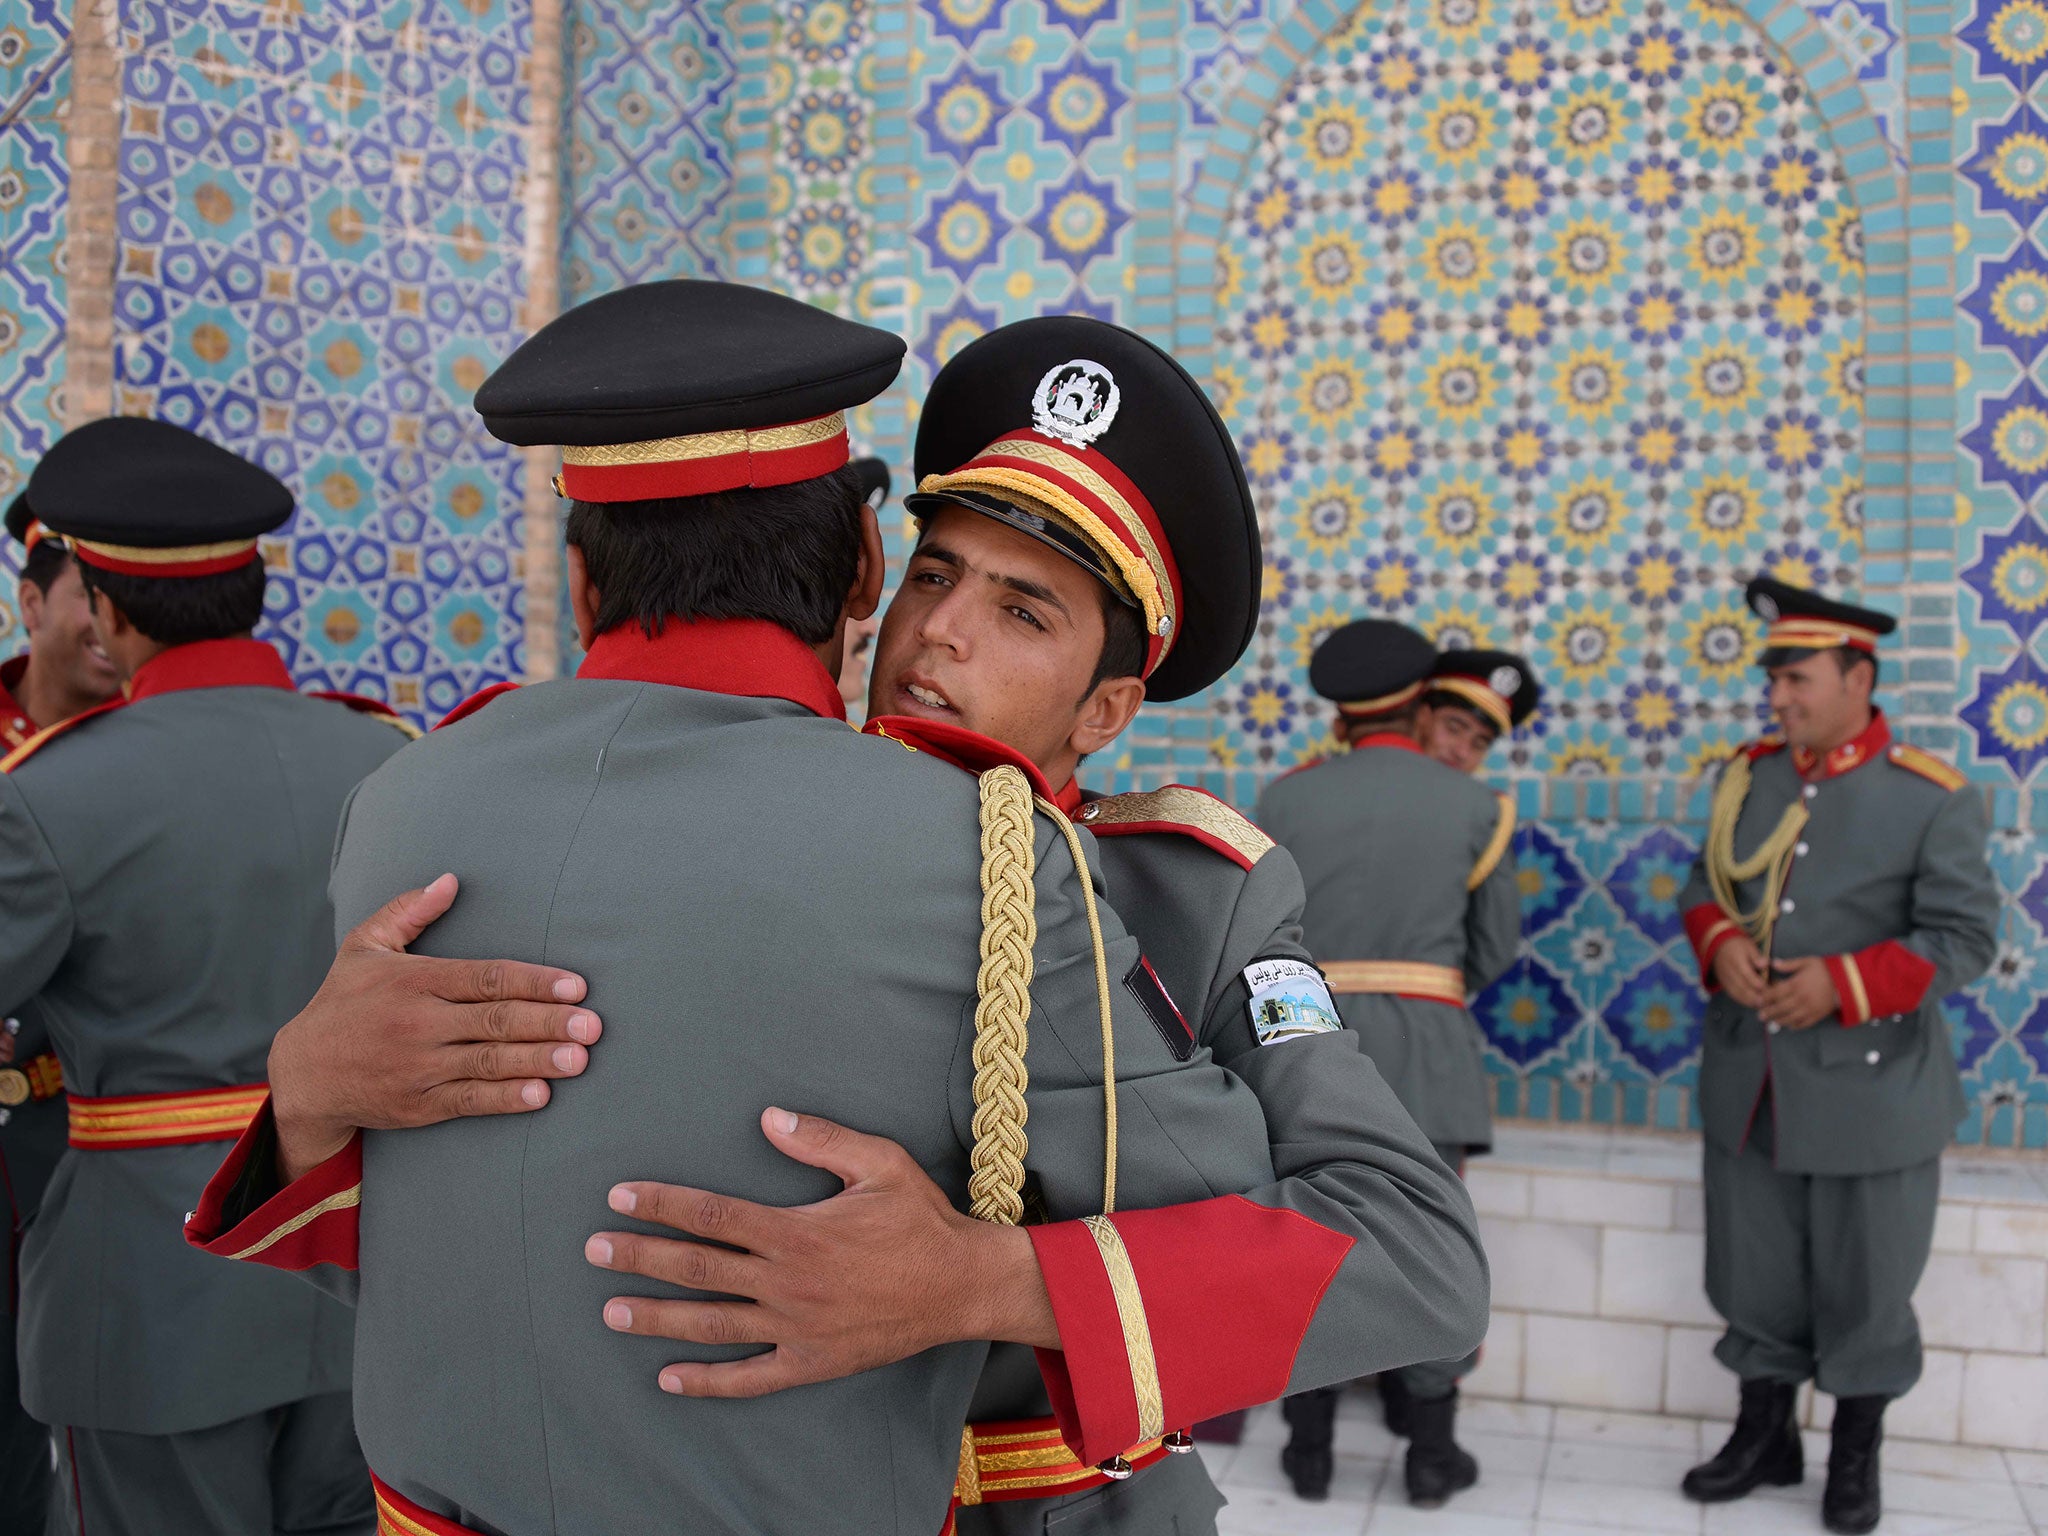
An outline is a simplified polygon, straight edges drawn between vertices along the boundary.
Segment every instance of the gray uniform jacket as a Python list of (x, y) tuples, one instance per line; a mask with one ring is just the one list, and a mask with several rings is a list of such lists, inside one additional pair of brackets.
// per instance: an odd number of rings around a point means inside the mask
[[(349, 809), (332, 876), (337, 925), (351, 925), (396, 891), (454, 869), (465, 894), (420, 947), (444, 955), (504, 954), (570, 967), (587, 976), (607, 1033), (589, 1068), (537, 1116), (470, 1120), (362, 1139), (358, 1233), (357, 1427), (372, 1471), (411, 1502), (472, 1529), (515, 1536), (826, 1530), (932, 1536), (944, 1520), (983, 1344), (935, 1349), (889, 1367), (748, 1402), (678, 1400), (656, 1385), (665, 1362), (733, 1354), (611, 1333), (600, 1316), (619, 1281), (582, 1257), (589, 1233), (615, 1223), (605, 1193), (621, 1177), (675, 1181), (784, 1205), (825, 1198), (837, 1181), (778, 1155), (757, 1128), (765, 1104), (809, 1111), (897, 1140), (964, 1206), (972, 1140), (973, 1014), (981, 926), (977, 779), (954, 766), (823, 717), (838, 698), (825, 674), (773, 683), (769, 640), (737, 646), (769, 680), (680, 674), (657, 643), (613, 631), (578, 677), (510, 692), (399, 757), (362, 787)], [(1101, 1027), (1093, 951), (1067, 844), (1044, 817), (1036, 822), (1037, 932), (1029, 1039), (1027, 1204), (1057, 1219), (1101, 1211), (1105, 1154)], [(1266, 1127), (1253, 1094), (1203, 1057), (1183, 1065), (1134, 996), (1114, 984), (1121, 1211), (1271, 1183)], [(1105, 907), (1102, 918), (1112, 983), (1137, 969), (1137, 947)], [(1105, 1307), (1112, 1291), (1091, 1232), (1077, 1221)], [(318, 1170), (246, 1219), (257, 1229)]]
[[(1262, 1039), (1252, 1008), (1261, 962), (1310, 963), (1301, 939), (1303, 883), (1294, 859), (1233, 810), (1201, 792), (1178, 787), (1089, 801), (1078, 817), (1097, 837), (1110, 894), (1195, 1041), (1254, 1090), (1265, 1114), (1277, 1182), (1248, 1197), (1357, 1236), (1292, 1364), (1287, 1391), (1299, 1391), (1414, 1362), (1456, 1339), (1475, 1340), (1484, 1330), (1490, 1296), (1484, 1258), (1467, 1199), (1348, 1028)], [(1196, 1457), (1176, 1455), (1141, 1470), (1129, 1481), (1053, 1499), (988, 1503), (960, 1514), (961, 1532), (1130, 1532), (1132, 1536), (1205, 1530), (1221, 1502)], [(977, 1421), (1042, 1417), (1046, 1399), (1028, 1351), (997, 1345), (975, 1400)]]
[[(1981, 798), (1953, 769), (1917, 749), (1893, 744), (1881, 713), (1868, 733), (1819, 764), (1768, 741), (1745, 749), (1752, 780), (1735, 824), (1733, 851), (1739, 862), (1758, 849), (1791, 804), (1804, 802), (1809, 819), (1791, 851), (1770, 947), (1774, 958), (1827, 957), (1843, 1010), (1805, 1030), (1767, 1030), (1756, 1014), (1716, 990), (1703, 1023), (1700, 1100), (1705, 1135), (1726, 1152), (1740, 1150), (1769, 1083), (1776, 1166), (1786, 1172), (1825, 1175), (1866, 1174), (1902, 1168), (1936, 1157), (1948, 1145), (1965, 1108), (1941, 1000), (1982, 974), (1995, 954), (1999, 895), (1985, 858), (1987, 827)], [(1738, 929), (1734, 916), (1716, 906), (1701, 857), (1681, 898), (1686, 926), (1709, 981), (1713, 955)], [(1736, 887), (1741, 911), (1754, 910), (1765, 886), (1761, 875)]]
[[(49, 1030), (70, 1094), (94, 1097), (179, 1092), (261, 1083), (274, 1030), (311, 998), (335, 953), (325, 869), (345, 794), (404, 743), (392, 726), (332, 702), (299, 696), (274, 651), (255, 641), (221, 641), (172, 649), (138, 672), (133, 703), (79, 719), (0, 778), (0, 1014), (30, 1006)], [(43, 1423), (149, 1434), (189, 1432), (350, 1384), (348, 1311), (283, 1276), (219, 1263), (185, 1246), (180, 1226), (222, 1156), (220, 1143), (65, 1152), (24, 1243), (19, 1337), (24, 1404)]]
[[(1491, 1091), (1484, 1065), (1482, 1035), (1459, 995), (1475, 993), (1507, 970), (1520, 946), (1520, 905), (1509, 840), (1514, 820), (1510, 804), (1482, 784), (1388, 737), (1370, 737), (1352, 751), (1273, 780), (1259, 799), (1258, 823), (1296, 857), (1306, 888), (1304, 929), (1307, 946), (1329, 973), (1347, 1023), (1428, 1138), (1441, 1149), (1485, 1150), (1492, 1142)], [(1425, 965), (1444, 990), (1440, 1000), (1392, 990), (1354, 991), (1347, 961)]]

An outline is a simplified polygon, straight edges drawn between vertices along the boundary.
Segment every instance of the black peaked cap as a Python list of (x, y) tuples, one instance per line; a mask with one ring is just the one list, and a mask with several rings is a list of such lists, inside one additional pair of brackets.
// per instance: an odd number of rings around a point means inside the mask
[(142, 548), (169, 549), (248, 539), (274, 530), (290, 518), (294, 505), (292, 493), (280, 480), (232, 452), (173, 424), (148, 418), (117, 416), (91, 421), (65, 434), (47, 451), (31, 475), (26, 494), (38, 519), (53, 532), (94, 541)]
[(738, 429), (760, 429), (823, 417), (874, 398), (896, 378), (906, 346), (899, 337), (770, 291), (741, 284), (671, 279), (608, 292), (565, 312), (525, 341), (478, 389), (473, 403), (493, 436), (516, 445), (604, 446)]
[(4, 515), (4, 524), (7, 534), (19, 543), (26, 543), (28, 524), (35, 517), (29, 506), (27, 494), (25, 490), (16, 495), (9, 504)]
[(926, 398), (916, 442), (915, 477), (951, 473), (1006, 434), (1032, 428), (1034, 396), (1048, 372), (1074, 360), (1087, 360), (1109, 371), (1120, 397), (1115, 417), (1088, 446), (1111, 461), (1144, 494), (1161, 524), (1181, 578), (1181, 606), (1171, 647), (1147, 681), (1147, 697), (1158, 702), (1188, 697), (1221, 678), (1240, 659), (1257, 628), (1263, 566), (1257, 517), (1238, 452), (1222, 419), (1199, 385), (1171, 355), (1132, 331), (1086, 316), (1049, 316), (1008, 324), (969, 343), (940, 370)]
[(1435, 648), (1425, 636), (1408, 625), (1382, 618), (1353, 621), (1331, 632), (1320, 642), (1311, 659), (1308, 678), (1314, 693), (1340, 704), (1358, 704), (1389, 698), (1427, 679), (1438, 656)]
[(1507, 702), (1512, 726), (1519, 727), (1532, 715), (1540, 702), (1542, 689), (1526, 658), (1511, 652), (1487, 649), (1458, 649), (1442, 653), (1431, 671), (1434, 678), (1463, 678), (1483, 684)]
[(1783, 619), (1811, 619), (1844, 624), (1868, 630), (1878, 635), (1888, 635), (1897, 629), (1897, 619), (1891, 614), (1830, 598), (1810, 589), (1799, 587), (1770, 576), (1759, 575), (1748, 582), (1745, 588), (1745, 600), (1750, 609), (1769, 623), (1776, 623)]

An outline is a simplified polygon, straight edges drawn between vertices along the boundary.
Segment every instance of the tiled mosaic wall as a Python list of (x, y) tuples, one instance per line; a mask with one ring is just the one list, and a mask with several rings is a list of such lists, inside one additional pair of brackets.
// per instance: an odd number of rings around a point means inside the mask
[[(55, 0), (8, 0), (0, 6), (0, 505), (13, 498), (37, 456), (61, 429), (62, 412), (57, 393), (63, 375), (66, 291), (63, 270), (64, 208), (66, 193), (65, 112), (69, 91), (69, 5)], [(0, 539), (0, 657), (10, 654), (24, 642), (14, 604), (15, 545)]]

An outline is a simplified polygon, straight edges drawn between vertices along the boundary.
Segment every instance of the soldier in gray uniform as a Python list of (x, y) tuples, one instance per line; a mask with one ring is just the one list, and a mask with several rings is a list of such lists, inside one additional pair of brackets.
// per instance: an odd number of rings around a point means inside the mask
[(283, 1277), (216, 1264), (182, 1245), (178, 1226), (257, 1103), (273, 1023), (309, 999), (334, 952), (322, 867), (346, 792), (404, 742), (388, 720), (296, 692), (277, 652), (250, 637), (264, 593), (256, 540), (291, 515), (291, 494), (269, 474), (168, 423), (118, 417), (83, 426), (56, 443), (32, 475), (29, 496), (45, 526), (67, 542), (92, 597), (100, 640), (126, 682), (124, 698), (48, 729), (9, 756), (0, 775), (0, 1013), (31, 1015), (47, 1027), (68, 1091), (69, 1143), (23, 1246), (19, 1338), (25, 1408), (55, 1430), (61, 1462), (50, 1530), (214, 1536), (367, 1529), (372, 1517), (349, 1419), (350, 1320), (346, 1310)]
[[(0, 1530), (34, 1531), (41, 1527), (50, 1487), (50, 1435), (22, 1409), (14, 1341), (20, 1242), (67, 1141), (61, 1069), (36, 1010), (26, 1009), (23, 1017), (0, 1020), (0, 1196), (6, 1203), (8, 1250), (0, 1278), (0, 1472)], [(0, 664), (0, 758), (25, 744), (45, 724), (57, 723), (117, 696), (120, 681), (92, 631), (89, 602), (73, 556), (31, 514), (25, 491), (7, 508), (6, 533), (23, 547), (18, 609), (29, 641), (27, 652)]]
[[(1174, 1426), (1282, 1385), (1327, 1289), (1372, 1284), (1410, 1297), (1408, 1349), (1473, 1334), (1480, 1265), (1461, 1198), (1433, 1159), (1387, 1155), (1407, 1182), (1417, 1256), (1404, 1274), (1339, 1222), (1210, 1192), (1272, 1184), (1266, 1128), (1250, 1093), (1169, 1034), (1131, 979), (1145, 974), (1136, 946), (1104, 908), (1098, 946), (1051, 787), (1031, 762), (966, 731), (900, 718), (866, 741), (844, 730), (824, 658), (879, 593), (880, 556), (871, 512), (837, 576), (806, 569), (833, 521), (861, 511), (856, 480), (780, 456), (836, 437), (763, 425), (827, 421), (889, 381), (901, 343), (766, 294), (676, 283), (597, 299), (538, 334), (478, 397), (495, 431), (568, 442), (573, 587), (590, 650), (581, 677), (495, 699), (368, 783), (352, 805), (335, 872), (344, 919), (404, 881), (458, 860), (469, 885), (431, 948), (544, 955), (587, 974), (607, 1032), (587, 1071), (538, 1118), (470, 1121), (352, 1144), (252, 1211), (244, 1181), (270, 1163), (260, 1130), (238, 1147), (194, 1219), (193, 1239), (265, 1263), (360, 1262), (361, 1422), (386, 1513), (432, 1530), (937, 1530), (963, 1462), (961, 1430), (983, 1349), (944, 1346), (854, 1377), (743, 1403), (676, 1402), (660, 1389), (736, 1358), (730, 1347), (673, 1352), (604, 1333), (652, 1331), (614, 1313), (580, 1243), (618, 1172), (650, 1174), (786, 1204), (822, 1193), (820, 1175), (776, 1157), (752, 1126), (759, 1105), (790, 1102), (893, 1135), (954, 1200), (988, 1217), (1046, 1214), (1020, 1247), (999, 1224), (972, 1239), (989, 1292), (1037, 1264), (1038, 1307), (976, 1335), (1038, 1345), (1064, 1448), (1085, 1468), (1157, 1451)], [(973, 846), (1010, 772), (1047, 816), (1020, 832), (1038, 864), (1029, 1027), (1004, 1065), (1003, 904), (986, 934), (977, 909), (1007, 886), (1000, 839)], [(1143, 598), (1146, 668), (1168, 657), (1197, 589), (1154, 583)], [(754, 1263), (693, 1244), (682, 1293), (744, 1294)], [(1197, 1311), (1210, 1331), (1256, 1293), (1262, 1316), (1236, 1354), (1187, 1350)], [(1214, 1298), (1177, 1298), (1187, 1254), (1216, 1250), (1228, 1285)], [(640, 1298), (627, 1307), (727, 1316), (720, 1303)], [(1068, 606), (1079, 644), (1101, 646), (1099, 610)], [(1050, 437), (1019, 457), (1063, 478)], [(424, 1381), (413, 1362), (429, 1351), (459, 1366)], [(1060, 402), (1100, 412), (1103, 393), (1083, 387)], [(1026, 1124), (1003, 1108), (1005, 1080), (1030, 1111)], [(1160, 448), (1197, 461), (1200, 436)], [(777, 1370), (772, 1354), (743, 1362), (749, 1376)], [(605, 446), (625, 426), (648, 437)]]
[(1910, 1299), (1928, 1258), (1938, 1196), (1939, 1159), (1965, 1109), (1941, 1000), (1982, 974), (1994, 955), (1998, 897), (1985, 857), (1987, 830), (1982, 800), (1952, 766), (1892, 738), (1883, 712), (1872, 705), (1879, 637), (1896, 628), (1892, 617), (1759, 576), (1746, 589), (1750, 606), (1768, 625), (1761, 661), (1781, 733), (1747, 745), (1723, 771), (1712, 804), (1706, 843), (1680, 902), (1708, 993), (1698, 1090), (1705, 1135), (1706, 1292), (1728, 1327), (1715, 1353), (1741, 1380), (1739, 1420), (1721, 1452), (1686, 1476), (1683, 1491), (1704, 1503), (1740, 1498), (1761, 1484), (1796, 1485), (1805, 1470), (1793, 1402), (1807, 1378), (1836, 1399), (1823, 1514), (1830, 1531), (1869, 1532), (1880, 1519), (1879, 1454), (1884, 1406), (1917, 1382), (1923, 1354)]
[[(1361, 1043), (1444, 1160), (1455, 1168), (1491, 1144), (1490, 1094), (1478, 1028), (1465, 999), (1507, 969), (1519, 944), (1519, 901), (1510, 846), (1515, 819), (1510, 801), (1422, 753), (1413, 736), (1417, 703), (1429, 697), (1440, 708), (1482, 700), (1505, 727), (1534, 708), (1535, 684), (1518, 661), (1489, 655), (1476, 685), (1412, 629), (1386, 621), (1364, 619), (1335, 632), (1320, 645), (1311, 665), (1311, 686), (1338, 705), (1335, 726), (1343, 753), (1277, 778), (1260, 798), (1258, 821), (1296, 858), (1307, 886), (1305, 934)], [(1475, 1353), (1382, 1375), (1392, 1429), (1411, 1438), (1403, 1470), (1411, 1503), (1432, 1508), (1477, 1479), (1477, 1463), (1455, 1443), (1456, 1382), (1477, 1362)], [(1331, 1477), (1335, 1390), (1298, 1397), (1286, 1405), (1293, 1433), (1282, 1462), (1302, 1497), (1324, 1497)]]

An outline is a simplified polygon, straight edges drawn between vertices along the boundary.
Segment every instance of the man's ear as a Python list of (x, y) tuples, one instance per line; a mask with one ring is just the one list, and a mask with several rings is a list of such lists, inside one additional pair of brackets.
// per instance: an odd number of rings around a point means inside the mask
[(33, 640), (41, 628), (45, 613), (46, 593), (33, 582), (23, 578), (18, 585), (18, 607), (24, 631)]
[(112, 601), (104, 591), (94, 588), (89, 590), (90, 609), (94, 623), (103, 636), (118, 641), (126, 638), (133, 630), (133, 626), (126, 616)]
[(579, 546), (568, 543), (565, 570), (572, 614), (581, 648), (587, 652), (592, 646), (596, 637), (596, 618), (602, 596), (590, 580), (583, 554)]
[(860, 552), (854, 582), (848, 593), (845, 610), (847, 619), (858, 622), (872, 617), (880, 605), (886, 573), (886, 564), (877, 515), (874, 506), (864, 503), (861, 508)]
[(1142, 679), (1133, 676), (1107, 679), (1098, 684), (1083, 703), (1069, 737), (1069, 745), (1081, 756), (1088, 756), (1108, 746), (1127, 728), (1144, 702), (1145, 685)]

